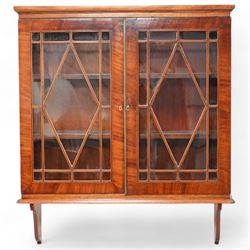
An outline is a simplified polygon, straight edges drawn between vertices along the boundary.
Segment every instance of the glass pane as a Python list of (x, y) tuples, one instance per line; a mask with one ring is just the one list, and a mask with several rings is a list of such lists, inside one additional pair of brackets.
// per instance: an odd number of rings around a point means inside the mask
[(145, 108), (140, 108), (139, 111), (139, 124), (140, 134), (140, 138), (146, 138), (147, 134), (147, 109)]
[[(169, 58), (174, 46), (174, 44), (170, 43), (162, 44), (158, 43), (154, 43), (152, 42), (150, 46), (150, 87), (151, 91), (150, 95), (152, 95), (154, 91), (154, 89), (158, 82), (169, 59)], [(171, 77), (170, 73), (169, 75), (168, 73), (168, 77)]]
[(217, 169), (217, 139), (211, 139), (213, 138), (209, 139), (209, 168), (212, 169)]
[(110, 105), (110, 44), (102, 44), (102, 104), (105, 105)]
[(102, 126), (103, 136), (109, 138), (111, 133), (111, 112), (110, 108), (103, 108), (102, 111)]
[(206, 178), (206, 173), (204, 172), (192, 172), (188, 173), (184, 172), (186, 173), (180, 173), (180, 179), (183, 180), (205, 180)]
[(111, 152), (110, 151), (110, 139), (103, 139), (103, 158), (102, 162), (103, 166), (103, 169), (111, 169), (111, 165), (110, 156)]
[(33, 81), (32, 86), (32, 104), (35, 105), (40, 105), (40, 81)]
[(176, 32), (159, 31), (154, 31), (156, 32), (151, 32), (150, 35), (150, 39), (153, 40), (175, 40), (176, 38)]
[(206, 68), (206, 46), (205, 42), (203, 43), (199, 42), (201, 43), (182, 43), (181, 46), (182, 46), (189, 63), (192, 69), (192, 70), (196, 77), (201, 77), (205, 78)]
[(175, 166), (172, 160), (165, 144), (154, 122), (152, 117), (151, 116), (150, 131), (150, 165), (151, 169), (175, 169)]
[(102, 44), (102, 71), (104, 74), (108, 74), (109, 77), (110, 71), (110, 44), (108, 43), (104, 43), (106, 44)]
[[(110, 89), (110, 36), (109, 32), (102, 32), (102, 40), (105, 41), (100, 44), (92, 42), (99, 39), (98, 32), (74, 32), (73, 36), (75, 51), (66, 43), (53, 43), (53, 41), (66, 41), (70, 38), (68, 32), (43, 33), (44, 70), (45, 100), (44, 142), (45, 180), (72, 180), (96, 180), (111, 181), (111, 173), (106, 171), (111, 169), (111, 150), (110, 152), (111, 126)], [(34, 151), (37, 152), (34, 160), (36, 169), (41, 169), (41, 136), (40, 134), (35, 137), (34, 147)], [(33, 123), (35, 127), (41, 126), (41, 121), (37, 123), (35, 114)], [(37, 55), (36, 49), (40, 54), (40, 44), (35, 44), (34, 50)], [(40, 86), (36, 82), (33, 89), (38, 89), (39, 99), (40, 97)], [(57, 169), (69, 170), (69, 172), (56, 172)], [(75, 168), (71, 177), (70, 170), (71, 165)], [(100, 162), (104, 171), (100, 176)], [(97, 112), (99, 100), (101, 112)], [(85, 172), (76, 172), (84, 169), (89, 170)], [(41, 56), (38, 55), (39, 60), (35, 59), (39, 64)], [(40, 78), (39, 72), (33, 73)], [(40, 70), (40, 66), (35, 65), (37, 69)], [(38, 134), (38, 128), (33, 130)], [(102, 57), (100, 58), (100, 51), (102, 51)], [(102, 128), (98, 127), (100, 122)], [(102, 146), (102, 155), (100, 148)], [(96, 170), (92, 172), (91, 169)], [(47, 169), (51, 170), (46, 172)]]
[(34, 169), (41, 169), (41, 140), (34, 140), (33, 146), (34, 160)]
[(70, 51), (67, 56), (60, 72), (58, 79), (51, 92), (46, 104), (47, 111), (51, 118), (64, 147), (72, 164), (79, 149), (84, 135), (89, 126), (92, 119), (97, 108), (97, 105), (94, 100), (86, 81), (80, 80), (84, 78), (74, 55), (72, 51)]
[(192, 80), (190, 79), (170, 79), (163, 81), (161, 88), (156, 97), (153, 104), (153, 108), (156, 115), (163, 131), (171, 131), (169, 132), (178, 131), (192, 131), (195, 127), (202, 111), (204, 106), (202, 101)]
[[(206, 44), (204, 43), (182, 43), (182, 46), (185, 54), (193, 72), (200, 87), (205, 98), (206, 94)], [(183, 71), (184, 75), (182, 76), (185, 76), (185, 71)]]
[(32, 41), (40, 41), (40, 33), (32, 33)]
[(212, 39), (217, 39), (217, 31), (211, 31), (209, 34), (209, 38)]
[(147, 180), (147, 173), (141, 172), (139, 172), (139, 180), (143, 181)]
[(210, 55), (209, 56), (210, 60), (209, 69), (211, 75), (217, 76), (217, 43), (215, 42), (213, 42), (208, 45), (210, 45), (209, 50)]
[(212, 169), (217, 169), (217, 109), (215, 108), (210, 108), (209, 111), (209, 168)]
[[(82, 66), (84, 69), (91, 83), (97, 97), (98, 99), (99, 95), (99, 44), (95, 44), (81, 43), (79, 44), (74, 44), (76, 50), (81, 62)], [(103, 66), (105, 65), (105, 68), (104, 66), (102, 70), (103, 74), (107, 69), (108, 66), (106, 64), (110, 61), (106, 62), (108, 58), (105, 56), (105, 52), (103, 50)], [(104, 59), (106, 63), (104, 64)]]
[[(156, 73), (162, 73), (165, 66), (173, 49), (174, 44), (170, 43), (166, 43), (164, 44), (152, 42), (150, 45), (150, 70), (151, 76)], [(160, 78), (160, 76), (157, 77)]]
[(147, 167), (147, 139), (145, 138), (139, 140), (139, 169), (146, 169)]
[[(147, 94), (147, 90), (146, 73), (150, 73), (150, 103), (154, 114), (150, 114), (150, 128), (146, 127), (147, 113), (147, 107), (144, 109), (139, 107), (139, 169), (143, 170), (147, 170), (147, 161), (150, 161), (150, 176), (145, 172), (139, 172), (139, 180), (147, 180), (147, 178), (153, 181), (176, 181), (176, 164), (178, 165), (182, 158), (185, 159), (182, 163), (181, 169), (206, 169), (206, 116), (204, 116), (196, 134), (187, 151), (187, 146), (204, 108), (204, 103), (202, 98), (206, 96), (206, 43), (182, 43), (183, 55), (181, 52), (181, 47), (178, 47), (170, 62), (169, 59), (174, 47), (174, 43), (164, 43), (155, 41), (150, 43), (150, 61), (147, 63), (147, 48), (145, 43), (139, 43), (139, 104), (148, 105)], [(176, 32), (155, 31), (151, 33), (150, 39), (159, 40), (167, 40), (176, 39)], [(197, 32), (181, 32), (181, 38), (193, 40), (202, 39), (206, 40), (206, 32), (199, 31)], [(203, 180), (207, 176), (202, 173), (183, 173), (182, 180)], [(191, 76), (193, 71), (198, 85), (198, 88)], [(139, 32), (139, 40), (145, 38), (145, 34)], [(147, 128), (150, 131), (150, 143), (147, 138)], [(167, 70), (165, 76), (160, 83), (165, 67)], [(170, 172), (159, 172), (155, 170), (174, 170)], [(150, 146), (150, 155), (147, 148), (148, 142)], [(187, 63), (191, 66), (192, 72), (188, 69)], [(185, 150), (187, 154), (183, 157)], [(169, 63), (168, 69), (165, 66)], [(146, 65), (150, 65), (148, 70)]]
[(40, 81), (40, 44), (32, 44), (32, 65), (33, 79), (35, 80), (39, 79)]
[(44, 139), (45, 160), (45, 169), (69, 169), (69, 166), (65, 158), (59, 145), (57, 140), (56, 139), (53, 131), (52, 130), (51, 126), (48, 122), (46, 118), (45, 117), (44, 132), (45, 141)]
[(154, 135), (157, 138), (152, 138), (153, 136), (151, 137), (150, 144), (150, 152), (151, 150), (150, 159), (150, 163), (151, 169), (175, 169), (174, 163), (173, 162), (170, 157), (169, 153), (163, 141), (159, 136), (159, 133), (155, 132)]
[(110, 39), (110, 35), (109, 32), (102, 32), (102, 40), (109, 40)]
[(147, 32), (139, 32), (139, 38), (138, 36), (139, 40), (146, 40), (147, 38)]
[(144, 43), (140, 44), (139, 45), (139, 71), (140, 73), (144, 73), (144, 77), (145, 77), (146, 69), (146, 44)]
[(209, 175), (209, 180), (216, 180), (217, 178), (217, 173), (215, 172), (210, 172)]
[(99, 169), (100, 167), (100, 162), (99, 158), (100, 156), (99, 152), (100, 146), (100, 142), (99, 133), (95, 133), (95, 131), (99, 131), (98, 120), (96, 120), (95, 124), (92, 131), (90, 133), (89, 137), (86, 142), (81, 153), (78, 161), (75, 168), (78, 169)]
[(60, 63), (66, 50), (67, 46), (66, 44), (44, 44), (43, 47), (44, 57), (44, 80), (45, 90), (44, 88), (45, 95), (46, 97), (49, 88), (53, 80), (58, 69)]
[(75, 172), (74, 175), (74, 179), (77, 180), (99, 180), (100, 178), (100, 173), (98, 172), (90, 173), (92, 172)]
[(56, 172), (58, 173), (55, 172), (51, 173), (46, 172), (48, 173), (45, 173), (45, 180), (69, 180), (71, 179), (71, 175), (69, 171), (69, 173), (65, 172), (67, 173)]
[(209, 79), (209, 104), (213, 105), (217, 104), (217, 78), (215, 77), (210, 76)]
[(111, 168), (110, 155), (110, 147), (111, 129), (111, 119), (110, 108), (104, 108), (106, 109), (102, 109), (102, 165), (103, 169), (109, 169)]
[(33, 144), (34, 162), (34, 169), (40, 169), (41, 167), (41, 116), (40, 109), (33, 109), (33, 139), (34, 143)]
[(150, 83), (150, 97), (154, 91), (155, 88), (159, 80), (159, 76), (160, 78), (159, 74), (151, 74)]
[(183, 169), (205, 169), (206, 167), (206, 116), (205, 114), (200, 125), (199, 129), (198, 129), (193, 141), (190, 146), (185, 159), (181, 167)]
[(216, 139), (217, 137), (217, 108), (210, 108), (209, 111), (209, 124), (210, 138)]
[[(180, 79), (178, 78), (183, 78), (188, 77), (186, 78), (191, 78), (191, 77), (187, 68), (187, 66), (185, 63), (184, 59), (179, 50), (176, 50), (176, 51), (172, 60), (167, 71), (167, 74), (168, 78), (175, 78)], [(184, 47), (183, 49), (185, 49)], [(165, 66), (164, 64), (163, 66)], [(165, 62), (166, 64), (166, 61)]]
[(178, 134), (179, 133), (173, 132), (166, 135), (166, 138), (170, 147), (171, 150), (178, 164), (180, 162), (184, 152), (186, 148), (189, 141), (190, 135), (191, 137), (190, 132), (182, 132)]
[(110, 80), (108, 77), (107, 79), (103, 78), (102, 81), (102, 104), (105, 105), (110, 105)]
[(143, 79), (140, 78), (139, 81), (139, 104), (146, 104), (147, 100), (147, 80), (145, 78)]
[(183, 31), (185, 32), (180, 32), (180, 39), (189, 40), (189, 39), (192, 40), (202, 40), (206, 39), (206, 32), (202, 31)]
[(52, 33), (44, 33), (43, 36), (44, 41), (65, 41), (69, 40), (69, 33), (63, 32), (56, 32)]
[(34, 172), (34, 179), (35, 181), (39, 181), (42, 180), (42, 173), (38, 172)]
[(32, 104), (35, 105), (39, 105), (40, 103), (40, 45), (38, 44), (32, 44)]
[(147, 167), (147, 109), (139, 109), (139, 147), (139, 168), (142, 169), (146, 169)]
[[(196, 79), (201, 90), (204, 97), (205, 99), (206, 97), (206, 79), (204, 74), (203, 76), (199, 77), (201, 76), (196, 76)], [(196, 73), (195, 75), (197, 75)]]
[(173, 172), (167, 173), (163, 173), (151, 172), (150, 176), (151, 180), (155, 180), (153, 181), (160, 180), (162, 181), (167, 180), (176, 180), (176, 173), (171, 173)]
[[(74, 44), (76, 50), (83, 66), (85, 70), (88, 75), (91, 74), (97, 78), (98, 78), (99, 70), (99, 46), (98, 44), (88, 43), (76, 43), (78, 44)], [(105, 60), (108, 60), (105, 56)], [(104, 52), (103, 52), (104, 54), (106, 53)], [(104, 69), (103, 72), (105, 72)]]
[(110, 172), (104, 172), (103, 175), (103, 180), (107, 181), (111, 180), (111, 176)]
[(96, 32), (73, 32), (73, 36), (72, 34), (73, 40), (82, 41), (89, 41), (98, 40), (98, 33)]
[(40, 109), (36, 108), (34, 108), (33, 111), (33, 134), (34, 138), (39, 139), (41, 139), (41, 113)]

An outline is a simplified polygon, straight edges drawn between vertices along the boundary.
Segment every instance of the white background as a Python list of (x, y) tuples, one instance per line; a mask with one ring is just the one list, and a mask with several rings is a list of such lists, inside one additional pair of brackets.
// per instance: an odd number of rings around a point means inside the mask
[[(0, 156), (1, 161), (0, 176), (0, 249), (67, 249), (79, 248), (83, 249), (94, 248), (147, 248), (154, 249), (158, 248), (177, 249), (248, 249), (248, 191), (249, 187), (248, 180), (249, 125), (248, 121), (249, 113), (248, 90), (249, 78), (249, 63), (248, 59), (249, 51), (249, 21), (250, 9), (246, 0), (230, 1), (194, 1), (140, 0), (134, 1), (130, 0), (68, 1), (45, 0), (41, 1), (2, 1), (0, 3)], [(43, 242), (42, 246), (37, 246), (33, 237), (33, 220), (28, 205), (21, 205), (15, 203), (20, 197), (19, 116), (18, 76), (18, 54), (17, 15), (13, 10), (13, 5), (117, 5), (184, 4), (235, 4), (236, 8), (232, 13), (232, 195), (237, 203), (233, 205), (224, 205), (222, 212), (221, 239), (219, 247), (213, 244), (213, 205), (43, 205)]]

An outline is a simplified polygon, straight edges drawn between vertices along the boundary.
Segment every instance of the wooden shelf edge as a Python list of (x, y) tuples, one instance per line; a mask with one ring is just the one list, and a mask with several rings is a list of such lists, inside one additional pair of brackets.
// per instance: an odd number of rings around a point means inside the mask
[(114, 194), (80, 195), (59, 194), (55, 195), (45, 194), (27, 194), (22, 196), (22, 199), (17, 200), (17, 203), (24, 204), (61, 204), (196, 204), (194, 203), (203, 204), (201, 203), (208, 204), (221, 203), (225, 204), (236, 203), (230, 195), (132, 195)]

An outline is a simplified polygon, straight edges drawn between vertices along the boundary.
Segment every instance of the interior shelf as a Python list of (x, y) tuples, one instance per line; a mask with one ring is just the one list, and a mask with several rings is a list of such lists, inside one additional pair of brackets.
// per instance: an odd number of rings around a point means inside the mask
[[(191, 130), (187, 131), (163, 131), (164, 136), (168, 139), (190, 139), (191, 136), (193, 132), (194, 131)], [(85, 134), (79, 131), (61, 131), (57, 132), (61, 140), (62, 139), (80, 139), (84, 138)], [(89, 134), (88, 138), (93, 140), (97, 140), (100, 136), (100, 132), (98, 131), (91, 131)], [(159, 131), (150, 131), (150, 138), (157, 139), (161, 139), (161, 137)], [(206, 131), (198, 131), (196, 134), (196, 138), (201, 139), (205, 139), (206, 137)], [(105, 139), (110, 139), (111, 135), (110, 131), (102, 131), (102, 138)], [(212, 139), (217, 139), (216, 130), (213, 130), (209, 132), (209, 138)], [(146, 130), (144, 131), (140, 131), (139, 135), (140, 139), (146, 139), (147, 137), (147, 132)], [(45, 133), (44, 139), (47, 140), (51, 139), (55, 139), (54, 133), (53, 135), (48, 135)], [(42, 138), (41, 137), (40, 133), (34, 133), (33, 138), (35, 140), (39, 140)]]
[[(85, 137), (86, 133), (81, 131), (57, 131), (58, 135), (59, 135), (60, 139), (82, 139)], [(96, 140), (100, 138), (100, 132), (98, 131), (91, 131), (88, 136), (88, 139)], [(110, 139), (111, 135), (111, 132), (109, 131), (102, 131), (102, 138), (105, 139)], [(55, 138), (54, 134), (48, 135), (45, 131), (44, 139), (47, 140), (55, 139)], [(39, 133), (34, 133), (33, 135), (33, 139), (37, 141), (37, 140), (41, 140), (41, 134)]]
[[(74, 79), (76, 80), (85, 78), (83, 74), (60, 74), (60, 79)], [(96, 80), (94, 79), (99, 79), (99, 73), (93, 73), (89, 74), (87, 73), (88, 78), (91, 80), (91, 79)], [(110, 79), (110, 74), (104, 73), (100, 74), (102, 75), (102, 79)], [(33, 80), (39, 81), (40, 79), (40, 74), (34, 74), (33, 76)], [(47, 78), (47, 80), (51, 80), (51, 76), (45, 74), (44, 77), (45, 81)]]
[[(178, 78), (191, 78), (191, 75), (188, 73), (166, 73), (168, 74), (164, 77), (167, 78), (171, 78), (169, 79)], [(152, 79), (157, 78), (158, 80), (161, 76), (161, 73), (150, 73), (150, 78)], [(206, 73), (200, 72), (194, 74), (196, 78), (206, 78)], [(142, 79), (147, 78), (147, 74), (145, 73), (140, 73), (139, 76)], [(211, 78), (217, 78), (217, 74), (215, 73), (210, 73), (209, 76)]]
[[(188, 130), (190, 131), (163, 131), (164, 136), (168, 139), (190, 139), (191, 136), (193, 132), (193, 130)], [(161, 135), (160, 135), (159, 131), (150, 131), (150, 138), (157, 139), (161, 139)], [(196, 137), (198, 136), (199, 139), (205, 139), (206, 137), (206, 131), (199, 131), (196, 133)], [(209, 138), (211, 139), (215, 139), (217, 138), (215, 129), (209, 132)], [(139, 139), (146, 139), (147, 137), (147, 132), (146, 130), (144, 131), (140, 131), (139, 137), (141, 138)]]
[[(191, 78), (191, 77), (189, 73), (169, 73), (164, 77), (167, 78), (172, 78)], [(82, 79), (84, 78), (83, 74), (60, 74), (60, 78), (63, 79)], [(92, 74), (87, 74), (89, 79), (92, 80), (90, 79), (96, 80), (94, 79), (99, 79), (99, 73), (90, 73)], [(150, 73), (150, 78), (153, 79), (157, 78), (158, 79), (161, 77), (161, 73)], [(206, 73), (200, 72), (199, 73), (195, 73), (196, 78), (206, 78)], [(110, 79), (110, 74), (102, 73), (102, 79)], [(141, 79), (145, 79), (147, 78), (147, 74), (145, 73), (140, 73), (139, 76)], [(34, 74), (33, 76), (33, 80), (40, 80), (40, 74)], [(211, 78), (217, 78), (217, 74), (215, 73), (210, 73), (209, 76)], [(44, 76), (45, 80), (48, 79), (52, 80), (51, 79), (50, 76), (46, 75)]]

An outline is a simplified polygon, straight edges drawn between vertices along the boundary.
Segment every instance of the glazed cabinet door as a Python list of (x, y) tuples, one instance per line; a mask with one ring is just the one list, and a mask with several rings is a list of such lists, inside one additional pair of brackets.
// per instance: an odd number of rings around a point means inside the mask
[(150, 19), (136, 19), (127, 21), (127, 59), (126, 71), (127, 77), (127, 104), (129, 108), (127, 115), (127, 150), (128, 194), (224, 194), (229, 193), (230, 165), (230, 18), (152, 18)]
[(69, 194), (84, 193), (122, 193), (124, 188), (123, 125), (123, 115), (122, 111), (123, 103), (123, 37), (122, 22), (117, 19), (86, 19), (82, 20), (26, 20), (19, 22), (20, 42), (21, 118), (22, 182), (22, 193), (65, 193)]

